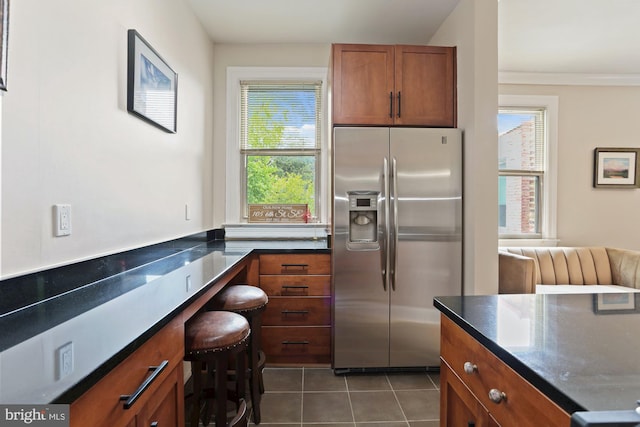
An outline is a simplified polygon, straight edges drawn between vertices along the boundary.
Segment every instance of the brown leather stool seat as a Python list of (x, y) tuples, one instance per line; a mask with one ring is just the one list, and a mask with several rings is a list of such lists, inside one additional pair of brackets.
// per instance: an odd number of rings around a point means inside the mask
[(250, 373), (249, 380), (249, 385), (251, 397), (253, 420), (255, 424), (259, 424), (261, 419), (260, 406), (261, 396), (264, 392), (264, 385), (262, 376), (265, 360), (264, 353), (261, 348), (261, 314), (265, 309), (269, 298), (263, 290), (255, 286), (239, 284), (228, 286), (214, 296), (207, 306), (208, 310), (224, 310), (240, 314), (248, 319), (252, 332), (248, 346), (248, 353)]
[[(203, 400), (205, 405), (202, 421), (204, 425), (208, 425), (210, 416), (202, 375), (202, 368), (205, 364), (209, 371), (215, 375), (214, 387), (215, 407), (215, 426), (220, 427), (242, 425), (246, 425), (246, 404), (243, 399), (245, 395), (245, 354), (251, 333), (249, 324), (245, 317), (235, 313), (224, 311), (208, 311), (197, 314), (185, 324), (185, 360), (191, 362), (193, 378), (193, 404), (191, 414), (191, 427), (198, 426)], [(236, 391), (238, 396), (236, 417), (228, 425), (227, 420), (227, 376), (229, 357), (236, 357), (237, 375)]]

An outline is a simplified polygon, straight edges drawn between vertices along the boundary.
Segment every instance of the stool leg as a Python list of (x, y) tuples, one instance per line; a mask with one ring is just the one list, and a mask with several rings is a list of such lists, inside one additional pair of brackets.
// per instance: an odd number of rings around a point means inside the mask
[(248, 350), (250, 367), (250, 388), (252, 407), (253, 420), (255, 424), (259, 424), (261, 421), (261, 413), (260, 409), (262, 374), (259, 364), (260, 339), (261, 317), (259, 313), (251, 317), (250, 322), (252, 333), (250, 337)]
[(226, 427), (227, 421), (227, 413), (226, 409), (227, 397), (227, 380), (228, 360), (227, 355), (216, 357), (215, 368), (215, 427)]
[(201, 395), (203, 390), (201, 370), (202, 369), (201, 362), (191, 362), (191, 367), (193, 382), (193, 392), (192, 405), (190, 417), (190, 423), (191, 427), (198, 427), (200, 414)]
[(266, 357), (263, 351), (259, 349), (258, 356), (259, 361), (258, 363), (258, 367), (260, 371), (260, 379), (259, 377), (260, 382), (259, 387), (260, 385), (260, 393), (262, 394), (266, 393), (265, 392), (263, 377), (263, 370), (265, 365)]
[(237, 400), (236, 404), (239, 411), (242, 403), (246, 398), (246, 372), (247, 368), (246, 355), (246, 347), (244, 350), (237, 353), (236, 356), (236, 386)]

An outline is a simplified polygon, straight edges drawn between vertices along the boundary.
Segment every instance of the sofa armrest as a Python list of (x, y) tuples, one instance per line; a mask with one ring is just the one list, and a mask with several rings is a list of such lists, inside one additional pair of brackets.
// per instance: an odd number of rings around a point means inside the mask
[(623, 286), (640, 289), (640, 252), (626, 249), (606, 248), (611, 268), (613, 284)]
[(507, 252), (499, 251), (499, 283), (498, 292), (501, 294), (526, 294), (535, 293), (535, 260), (532, 258)]

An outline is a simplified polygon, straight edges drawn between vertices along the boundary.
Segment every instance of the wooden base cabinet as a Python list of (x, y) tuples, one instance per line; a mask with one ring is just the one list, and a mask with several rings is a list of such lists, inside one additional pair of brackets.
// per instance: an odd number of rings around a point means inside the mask
[(477, 426), (570, 427), (570, 415), (564, 411), (448, 318), (441, 315), (441, 426), (448, 427), (473, 425)]
[(266, 356), (266, 364), (289, 364), (293, 365), (316, 364), (330, 364), (331, 346), (331, 329), (330, 254), (262, 254), (259, 261), (260, 287), (269, 295), (269, 302), (262, 318), (262, 346)]
[(449, 367), (446, 363), (442, 363), (440, 374), (441, 392), (441, 406), (440, 417), (442, 426), (483, 427), (487, 426), (492, 427), (498, 426), (497, 422), (490, 416), (488, 410), (482, 406), (476, 398)]
[[(119, 426), (136, 427), (165, 426), (169, 427), (184, 426), (184, 393), (182, 360), (184, 352), (184, 329), (181, 318), (166, 326), (117, 366), (88, 391), (70, 405), (70, 417), (71, 427), (110, 427)], [(125, 408), (126, 401), (121, 399), (121, 395), (133, 395), (147, 379), (154, 378), (130, 407)]]
[(334, 125), (360, 125), (456, 127), (456, 49), (452, 47), (396, 45), (333, 44), (332, 48), (331, 73), (332, 120)]

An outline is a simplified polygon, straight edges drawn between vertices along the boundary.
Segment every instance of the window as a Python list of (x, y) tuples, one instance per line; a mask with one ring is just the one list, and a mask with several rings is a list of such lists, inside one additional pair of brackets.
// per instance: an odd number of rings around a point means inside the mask
[(240, 144), (242, 168), (242, 205), (243, 216), (247, 217), (249, 204), (306, 204), (312, 217), (317, 216), (319, 199), (318, 177), (321, 151), (320, 132), (315, 131), (321, 129), (321, 101), (322, 82), (241, 81), (241, 96), (240, 109), (241, 113)]
[[(326, 109), (326, 67), (227, 67), (226, 134), (226, 157), (225, 168), (226, 182), (224, 227), (229, 238), (305, 238), (321, 236), (329, 219), (331, 202), (329, 193), (330, 175), (328, 156)], [(299, 203), (308, 203), (316, 224), (247, 224), (248, 203), (276, 203), (276, 194), (288, 194), (292, 193), (301, 195)], [(291, 198), (281, 198), (277, 203), (294, 203)], [(282, 187), (282, 192), (271, 191)], [(312, 187), (307, 185), (312, 180)]]
[(498, 117), (498, 162), (499, 166), (498, 199), (499, 235), (500, 239), (555, 239), (555, 124), (551, 125), (557, 114), (557, 99), (553, 97), (515, 97), (501, 96)]

